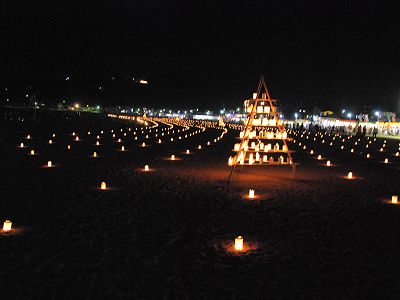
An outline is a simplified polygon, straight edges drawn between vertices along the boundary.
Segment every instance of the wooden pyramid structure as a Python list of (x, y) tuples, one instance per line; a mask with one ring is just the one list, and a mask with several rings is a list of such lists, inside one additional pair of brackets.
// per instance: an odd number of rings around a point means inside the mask
[(263, 165), (290, 165), (294, 167), (290, 151), (287, 145), (288, 137), (282, 120), (279, 119), (276, 105), (277, 100), (271, 98), (265, 82), (264, 77), (261, 77), (258, 87), (257, 92), (253, 93), (253, 97), (244, 101), (244, 108), (247, 115), (244, 121), (243, 129), (239, 135), (240, 143), (235, 143), (233, 151), (237, 154), (229, 157), (228, 165), (232, 167), (230, 178), (236, 165), (248, 166)]

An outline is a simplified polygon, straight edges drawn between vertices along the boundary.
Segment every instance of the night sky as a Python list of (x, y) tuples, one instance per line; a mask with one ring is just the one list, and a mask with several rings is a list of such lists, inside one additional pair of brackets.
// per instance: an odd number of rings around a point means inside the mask
[[(42, 101), (77, 100), (89, 103), (107, 105), (122, 104), (145, 105), (149, 107), (192, 107), (207, 108), (236, 107), (256, 88), (260, 75), (264, 73), (272, 95), (287, 106), (299, 107), (340, 108), (356, 104), (369, 104), (376, 108), (396, 110), (400, 109), (400, 16), (394, 2), (380, 1), (210, 1), (131, 1), (11, 1), (1, 11), (1, 62), (0, 81), (2, 102), (5, 96), (4, 88), (8, 87), (8, 94), (17, 99), (29, 91)], [(132, 78), (149, 80), (149, 86), (140, 86), (132, 82)], [(72, 77), (70, 82), (65, 81), (66, 76)]]

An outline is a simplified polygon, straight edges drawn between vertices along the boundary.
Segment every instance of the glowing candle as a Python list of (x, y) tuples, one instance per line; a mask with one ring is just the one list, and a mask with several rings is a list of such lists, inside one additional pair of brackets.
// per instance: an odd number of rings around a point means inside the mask
[(160, 140), (159, 138), (158, 143), (161, 144), (161, 139)]
[(69, 146), (68, 144), (67, 149), (70, 150), (71, 148), (70, 144)]
[(50, 139), (48, 143), (51, 144), (52, 144), (52, 140)]
[(146, 145), (143, 141), (142, 146), (143, 147), (147, 146)]
[(57, 135), (54, 134), (51, 136), (55, 137)]
[(118, 142), (121, 142), (121, 139), (119, 137)]
[(171, 160), (175, 160), (175, 155), (171, 155)]
[(99, 141), (96, 141), (96, 146), (100, 145)]
[(198, 149), (201, 149), (202, 148), (200, 144), (198, 147)]
[(121, 151), (125, 151), (125, 147), (123, 145), (121, 148)]
[(233, 158), (230, 156), (228, 160), (228, 165), (231, 166), (233, 165)]
[(149, 166), (147, 165), (146, 164), (144, 170), (147, 171), (149, 171)]
[(317, 160), (319, 160), (323, 159), (322, 158), (321, 154), (320, 156), (319, 154), (317, 158), (319, 159)]
[(93, 157), (97, 157), (97, 152), (93, 152)]
[(397, 204), (398, 202), (398, 195), (392, 195), (391, 202), (393, 204)]
[(241, 236), (239, 236), (235, 238), (235, 250), (240, 251), (244, 250), (243, 249), (243, 237)]
[(368, 153), (366, 157), (369, 158), (370, 158), (370, 154)]
[(3, 231), (11, 231), (12, 227), (12, 222), (9, 220), (5, 220), (3, 224)]
[(48, 167), (52, 167), (52, 161), (48, 161), (47, 164)]
[(310, 154), (314, 154), (314, 151), (312, 150), (311, 149)]
[(249, 189), (248, 197), (251, 199), (254, 199), (255, 195), (255, 193), (254, 189)]
[(31, 155), (34, 155), (35, 153), (36, 152), (32, 149), (30, 152)]
[(20, 146), (22, 149), (24, 147), (24, 143), (21, 143)]
[(27, 135), (27, 139), (31, 139), (31, 136), (29, 135)]
[(385, 157), (384, 163), (387, 164), (389, 162), (387, 157), (386, 159)]
[(350, 179), (354, 178), (353, 177), (353, 173), (352, 172), (348, 172), (347, 178)]
[(101, 189), (102, 190), (106, 190), (107, 188), (107, 186), (105, 182), (101, 182), (100, 190)]
[(75, 139), (77, 141), (79, 141), (79, 137), (77, 135)]
[(188, 148), (186, 151), (186, 154), (190, 154), (190, 150)]
[(326, 164), (328, 166), (332, 165), (330, 164), (332, 163), (328, 160)]

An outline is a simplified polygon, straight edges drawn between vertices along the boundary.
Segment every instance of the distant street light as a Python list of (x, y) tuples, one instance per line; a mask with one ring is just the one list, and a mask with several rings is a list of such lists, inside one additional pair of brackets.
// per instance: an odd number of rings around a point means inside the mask
[(378, 122), (379, 122), (381, 115), (379, 111), (376, 111), (375, 114), (377, 116)]
[(352, 113), (349, 112), (347, 115), (347, 116), (350, 120), (352, 117)]

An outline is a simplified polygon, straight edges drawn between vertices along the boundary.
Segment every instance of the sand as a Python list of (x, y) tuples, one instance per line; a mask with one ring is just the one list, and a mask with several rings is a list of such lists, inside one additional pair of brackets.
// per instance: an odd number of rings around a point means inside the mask
[[(366, 160), (361, 148), (355, 153), (339, 149), (340, 142), (334, 147), (302, 138), (309, 148), (303, 151), (298, 143), (289, 145), (295, 150), (296, 172), (289, 167), (248, 167), (236, 169), (231, 182), (227, 182), (230, 170), (226, 163), (238, 133), (232, 130), (219, 142), (205, 145), (221, 134), (220, 129), (211, 129), (187, 139), (156, 144), (158, 138), (133, 140), (132, 130), (128, 138), (117, 132), (127, 152), (116, 151), (122, 146), (113, 140), (109, 129), (136, 127), (111, 120), (60, 119), (37, 123), (1, 120), (0, 137), (1, 177), (0, 200), (0, 221), (10, 218), (16, 230), (13, 234), (0, 234), (0, 294), (3, 299), (50, 298), (219, 299), (309, 298), (322, 299), (355, 298), (393, 298), (399, 296), (400, 286), (397, 282), (400, 272), (399, 250), (400, 206), (384, 203), (393, 194), (400, 194), (399, 175), (400, 159), (393, 155), (398, 147), (397, 141), (388, 139), (385, 153), (378, 152), (383, 139), (369, 149), (373, 157)], [(252, 250), (241, 254), (230, 250), (236, 235), (242, 235)], [(108, 129), (99, 146), (95, 146), (95, 133)], [(244, 196), (254, 187), (257, 199), (251, 201)], [(109, 190), (99, 191), (101, 181), (107, 182)], [(32, 146), (39, 152), (35, 157), (27, 155)], [(73, 142), (72, 130), (82, 138), (80, 142)], [(49, 159), (53, 161), (55, 168), (43, 168)], [(347, 181), (346, 176), (351, 170), (356, 178)], [(182, 160), (167, 160), (173, 153)], [(22, 149), (16, 148), (22, 141), (29, 147)], [(29, 133), (34, 137), (31, 141), (22, 139)], [(152, 172), (141, 171), (147, 163)], [(143, 141), (150, 142), (148, 147), (139, 147)], [(92, 151), (97, 151), (99, 158), (91, 158)], [(315, 160), (317, 154), (322, 154), (324, 161)], [(334, 166), (324, 167), (327, 158)], [(381, 163), (387, 155), (391, 164)], [(192, 155), (184, 154), (185, 149), (191, 149)], [(46, 144), (51, 137), (54, 145)], [(312, 147), (315, 155), (307, 153)], [(70, 143), (72, 150), (65, 149)]]

